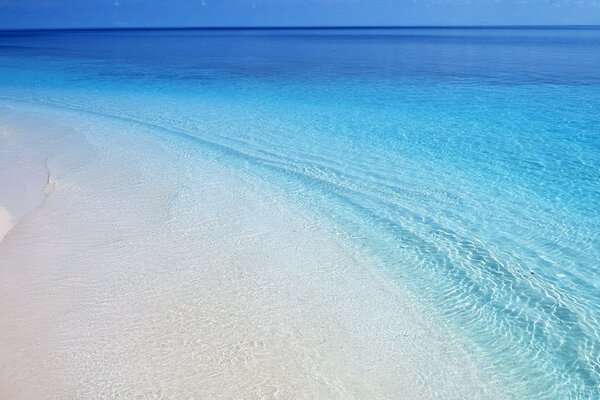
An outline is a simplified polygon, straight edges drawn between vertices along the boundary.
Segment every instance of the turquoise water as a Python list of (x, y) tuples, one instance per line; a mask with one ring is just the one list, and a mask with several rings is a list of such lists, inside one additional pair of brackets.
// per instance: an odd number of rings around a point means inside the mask
[(185, 30), (0, 32), (0, 102), (35, 104), (80, 112), (82, 118), (110, 117), (127, 123), (153, 125), (180, 146), (198, 146), (204, 153), (243, 174), (260, 179), (316, 213), (390, 279), (406, 284), (451, 326), (476, 345), (500, 378), (534, 398), (600, 398), (600, 28), (574, 29), (403, 29), (311, 30)]

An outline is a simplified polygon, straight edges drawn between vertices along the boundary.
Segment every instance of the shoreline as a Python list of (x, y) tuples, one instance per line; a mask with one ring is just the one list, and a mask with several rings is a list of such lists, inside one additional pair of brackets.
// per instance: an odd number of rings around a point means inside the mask
[(31, 398), (44, 393), (60, 397), (134, 396), (161, 390), (166, 397), (201, 396), (213, 398), (286, 395), (297, 398), (393, 398), (398, 395), (426, 398), (502, 397), (503, 390), (486, 379), (473, 356), (454, 342), (416, 302), (371, 273), (361, 260), (312, 219), (246, 176), (235, 176), (202, 157), (202, 150), (183, 148), (165, 139), (141, 134), (138, 127), (78, 119), (76, 114), (18, 107), (11, 121), (0, 118), (3, 128), (11, 129), (20, 152), (33, 154), (31, 168), (39, 172), (49, 167), (54, 187), (40, 206), (27, 215), (0, 254), (8, 266), (0, 272), (0, 352), (6, 355), (0, 366), (13, 374), (0, 376), (0, 394), (13, 398)]

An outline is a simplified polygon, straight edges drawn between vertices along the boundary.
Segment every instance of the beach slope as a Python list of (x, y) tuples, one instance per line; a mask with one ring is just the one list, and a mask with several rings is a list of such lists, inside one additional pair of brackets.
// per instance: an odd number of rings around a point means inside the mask
[[(242, 170), (234, 171), (204, 158), (202, 148), (184, 144), (153, 131), (115, 121), (48, 109), (6, 106), (0, 109), (2, 178), (14, 184), (2, 192), (0, 203), (17, 211), (18, 223), (0, 244), (0, 399), (144, 398), (249, 398), (327, 399), (440, 398), (451, 399), (503, 397), (477, 360), (416, 300), (378, 276), (365, 262), (307, 211), (291, 205), (283, 196)], [(5, 233), (12, 218), (2, 210), (2, 228)]]

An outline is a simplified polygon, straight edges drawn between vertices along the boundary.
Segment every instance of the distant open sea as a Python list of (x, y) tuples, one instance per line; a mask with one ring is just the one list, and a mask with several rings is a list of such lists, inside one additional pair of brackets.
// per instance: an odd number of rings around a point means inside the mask
[(178, 146), (195, 146), (239, 174), (262, 180), (294, 202), (313, 211), (341, 238), (371, 261), (386, 279), (402, 283), (469, 342), (475, 344), (500, 377), (534, 398), (600, 399), (600, 29), (594, 27), (566, 28), (480, 28), (143, 30), (0, 31), (0, 103), (30, 105), (79, 113), (82, 118), (111, 118), (127, 124), (151, 126)]

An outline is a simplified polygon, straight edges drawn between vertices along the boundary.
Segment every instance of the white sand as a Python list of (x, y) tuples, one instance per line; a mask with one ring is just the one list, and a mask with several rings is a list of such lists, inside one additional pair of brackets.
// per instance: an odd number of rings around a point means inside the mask
[(17, 112), (0, 108), (0, 126), (11, 132), (11, 142), (3, 141), (4, 154), (30, 154), (28, 167), (37, 171), (47, 167), (50, 177), (42, 203), (19, 219), (19, 226), (0, 247), (0, 399), (170, 398), (175, 399), (258, 399), (503, 398), (502, 390), (486, 377), (484, 368), (453, 334), (438, 324), (420, 303), (372, 273), (368, 265), (304, 211), (295, 208), (240, 171), (237, 175), (203, 159), (202, 149), (179, 147), (139, 130), (57, 113)]
[(3, 241), (2, 240), (7, 233), (11, 230), (14, 224), (12, 215), (4, 207), (0, 206), (0, 241)]

